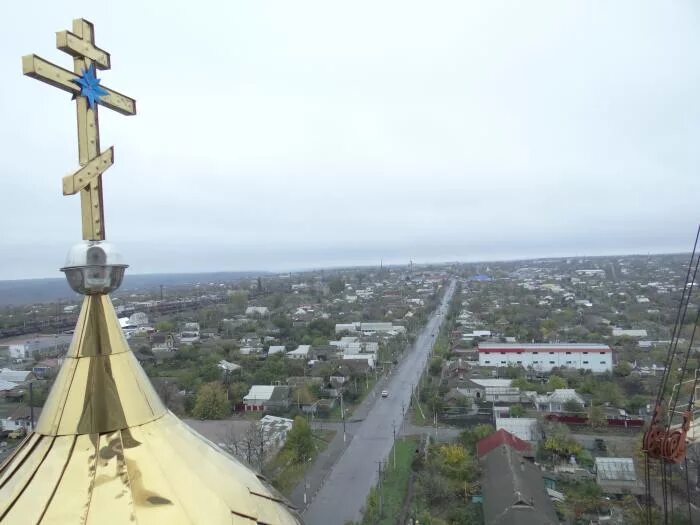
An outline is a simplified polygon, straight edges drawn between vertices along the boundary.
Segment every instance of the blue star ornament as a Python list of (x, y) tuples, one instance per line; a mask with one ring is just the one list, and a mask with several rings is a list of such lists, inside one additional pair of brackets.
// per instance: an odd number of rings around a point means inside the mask
[(100, 80), (96, 76), (94, 64), (91, 64), (87, 70), (83, 69), (81, 76), (73, 80), (76, 83), (81, 87), (80, 96), (86, 97), (88, 102), (89, 108), (93, 109), (96, 104), (100, 102), (100, 99), (109, 94), (100, 84)]

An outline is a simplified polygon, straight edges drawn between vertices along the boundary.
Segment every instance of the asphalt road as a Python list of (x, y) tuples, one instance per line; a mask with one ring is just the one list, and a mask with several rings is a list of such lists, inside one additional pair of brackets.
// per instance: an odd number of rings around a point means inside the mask
[(350, 443), (329, 474), (322, 487), (304, 513), (304, 520), (307, 525), (341, 525), (349, 521), (360, 521), (361, 511), (371, 488), (377, 482), (379, 462), (384, 462), (390, 453), (393, 441), (394, 423), (398, 434), (404, 407), (408, 408), (412, 388), (417, 382), (423, 370), (455, 289), (455, 282), (451, 281), (441, 303), (410, 350), (389, 379), (385, 388), (390, 394), (388, 398), (378, 398), (362, 422), (357, 423)]

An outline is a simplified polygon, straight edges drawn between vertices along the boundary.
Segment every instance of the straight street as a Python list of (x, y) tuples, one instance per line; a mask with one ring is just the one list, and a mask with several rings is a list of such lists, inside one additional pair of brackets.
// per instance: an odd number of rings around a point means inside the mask
[(360, 421), (352, 424), (352, 436), (348, 436), (351, 441), (322, 483), (320, 489), (302, 515), (307, 525), (341, 525), (349, 521), (358, 521), (361, 517), (361, 510), (372, 486), (377, 483), (379, 463), (386, 461), (393, 444), (394, 428), (399, 436), (402, 418), (409, 405), (412, 390), (419, 380), (455, 290), (456, 282), (451, 280), (441, 302), (418, 337), (412, 349), (408, 351), (382, 388), (389, 391), (389, 398), (375, 397), (375, 404), (369, 404), (366, 416)]

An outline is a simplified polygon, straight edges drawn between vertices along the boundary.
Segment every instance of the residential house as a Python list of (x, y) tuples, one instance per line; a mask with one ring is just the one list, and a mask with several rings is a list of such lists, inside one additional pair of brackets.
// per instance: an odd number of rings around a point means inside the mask
[(565, 405), (570, 402), (576, 402), (582, 409), (585, 405), (585, 400), (573, 389), (555, 389), (554, 391), (543, 395), (539, 395), (535, 396), (535, 405), (538, 411), (542, 411), (558, 413), (566, 412)]
[(283, 345), (271, 345), (268, 350), (268, 356), (280, 353), (285, 353), (287, 348)]
[[(0, 419), (0, 424), (3, 430), (13, 431), (23, 429), (30, 432), (33, 428), (31, 416), (32, 416), (32, 410), (26, 405), (20, 405), (8, 416)], [(36, 422), (41, 412), (41, 408), (33, 408), (34, 424)]]
[(177, 350), (174, 336), (172, 334), (164, 333), (158, 333), (158, 332), (150, 335), (151, 350), (155, 352), (156, 351), (171, 352)]
[(482, 480), (482, 487), (484, 522), (490, 525), (559, 525), (559, 520), (546, 490), (541, 472), (537, 467), (523, 457), (516, 449), (505, 444), (494, 448), (480, 458), (483, 473)]
[(501, 403), (519, 403), (521, 400), (521, 393), (519, 388), (512, 386), (512, 380), (508, 379), (493, 379), (473, 378), (465, 381), (464, 387), (468, 392), (473, 392), (475, 399), (493, 403), (497, 402)]
[(289, 396), (290, 388), (287, 386), (261, 385), (253, 385), (247, 395), (243, 399), (246, 411), (266, 411), (272, 409), (286, 409), (289, 405)]
[(534, 444), (541, 440), (541, 433), (538, 420), (534, 418), (496, 418), (496, 429), (499, 430), (503, 429), (522, 440)]
[(310, 359), (310, 353), (311, 345), (300, 345), (294, 350), (286, 353), (286, 357), (294, 359)]
[(517, 437), (504, 429), (500, 429), (477, 442), (477, 457), (481, 458), (496, 448), (503, 446), (508, 446), (527, 457), (534, 457), (534, 450), (531, 444)]
[(353, 360), (366, 362), (370, 369), (374, 369), (375, 365), (375, 356), (372, 354), (343, 354), (342, 358), (344, 362), (345, 361), (351, 361)]

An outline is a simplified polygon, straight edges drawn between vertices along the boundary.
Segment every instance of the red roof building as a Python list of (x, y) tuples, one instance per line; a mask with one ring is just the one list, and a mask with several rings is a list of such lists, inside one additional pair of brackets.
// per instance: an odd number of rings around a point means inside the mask
[(502, 445), (506, 445), (516, 451), (528, 456), (532, 454), (532, 448), (530, 444), (515, 436), (504, 429), (501, 429), (484, 438), (477, 443), (477, 457), (480, 458), (487, 454), (494, 449)]

